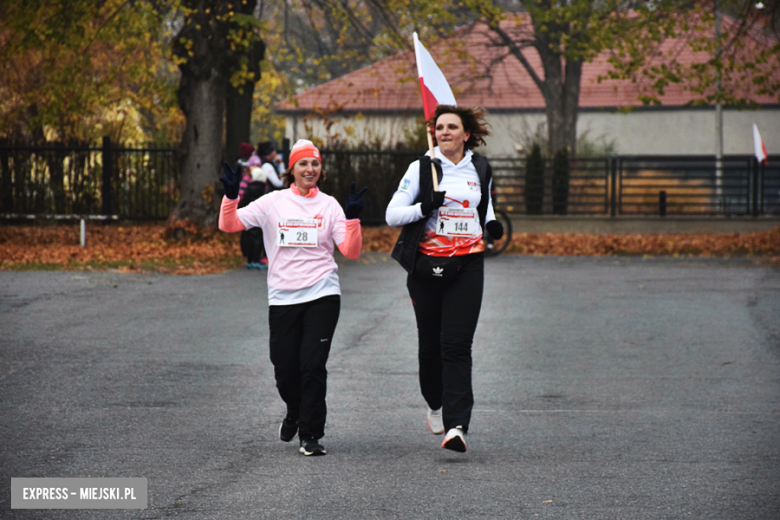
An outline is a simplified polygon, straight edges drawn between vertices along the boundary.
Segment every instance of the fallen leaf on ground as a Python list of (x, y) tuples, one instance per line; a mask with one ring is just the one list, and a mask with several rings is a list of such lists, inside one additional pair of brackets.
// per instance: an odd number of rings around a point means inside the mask
[[(246, 261), (241, 256), (238, 233), (229, 234), (210, 229), (195, 237), (172, 239), (163, 225), (118, 225), (99, 224), (86, 227), (86, 247), (81, 248), (79, 228), (77, 224), (49, 226), (0, 226), (0, 270), (97, 270), (115, 269), (121, 272), (157, 272), (188, 275), (217, 273), (242, 267)], [(780, 266), (780, 226), (769, 231), (739, 234), (652, 234), (612, 235), (541, 233), (515, 233), (506, 254), (586, 256), (607, 256), (636, 255), (645, 258), (660, 256), (730, 257), (735, 256), (760, 258), (770, 264)], [(400, 233), (400, 228), (382, 227), (363, 227), (363, 252), (390, 253)]]

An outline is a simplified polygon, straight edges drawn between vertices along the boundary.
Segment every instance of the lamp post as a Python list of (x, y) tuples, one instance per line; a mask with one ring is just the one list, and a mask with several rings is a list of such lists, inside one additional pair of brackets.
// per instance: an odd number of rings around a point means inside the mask
[(715, 17), (716, 62), (716, 71), (717, 75), (716, 86), (716, 190), (716, 199), (721, 211), (725, 205), (723, 198), (723, 167), (722, 163), (723, 155), (723, 118), (722, 95), (722, 64), (721, 60), (722, 50), (721, 36), (722, 32), (722, 20), (721, 13), (719, 8), (720, 0), (714, 1)]

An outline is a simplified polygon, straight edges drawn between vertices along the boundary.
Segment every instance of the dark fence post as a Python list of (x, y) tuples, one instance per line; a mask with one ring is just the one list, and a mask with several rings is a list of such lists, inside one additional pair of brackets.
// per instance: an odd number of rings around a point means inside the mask
[(552, 208), (553, 214), (563, 215), (567, 214), (570, 177), (570, 169), (568, 148), (562, 148), (555, 153), (553, 160), (552, 173)]
[(50, 187), (53, 195), (54, 203), (53, 212), (57, 214), (61, 214), (66, 212), (66, 197), (64, 179), (65, 179), (64, 160), (68, 153), (64, 142), (58, 141), (53, 143), (55, 150), (47, 155), (47, 161), (49, 165)]
[(545, 159), (542, 157), (541, 148), (538, 143), (534, 143), (530, 152), (526, 159), (525, 185), (524, 192), (525, 197), (526, 213), (530, 215), (539, 215), (543, 213), (544, 206), (545, 168)]
[(616, 217), (617, 196), (616, 192), (617, 184), (617, 158), (613, 156), (611, 167), (611, 190), (610, 207), (610, 211), (611, 217)]
[(109, 136), (104, 136), (102, 146), (102, 213), (109, 216), (112, 212), (112, 171), (111, 142)]
[(13, 192), (12, 172), (10, 168), (9, 157), (9, 149), (5, 146), (9, 143), (5, 141), (0, 141), (0, 169), (2, 169), (2, 183), (0, 186), (0, 193), (2, 193), (2, 203), (0, 206), (0, 211), (7, 212), (13, 212)]
[(606, 215), (609, 213), (610, 209), (609, 201), (611, 200), (609, 187), (611, 183), (612, 177), (612, 161), (609, 157), (605, 157), (604, 160), (604, 214)]
[(766, 165), (766, 160), (762, 162), (761, 161), (760, 166), (758, 183), (758, 196), (757, 200), (758, 204), (757, 206), (759, 215), (764, 213), (764, 182), (766, 171), (765, 167)]
[(660, 216), (665, 217), (667, 210), (667, 195), (666, 191), (661, 190), (659, 193), (659, 212)]
[(753, 163), (752, 176), (752, 212), (751, 212), (753, 217), (759, 217), (759, 192), (760, 176), (762, 165), (757, 158), (753, 158), (752, 163)]

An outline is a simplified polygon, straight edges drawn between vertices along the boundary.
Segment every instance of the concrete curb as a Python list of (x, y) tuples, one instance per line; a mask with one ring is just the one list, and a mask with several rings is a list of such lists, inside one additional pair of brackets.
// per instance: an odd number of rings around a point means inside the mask
[(578, 216), (539, 216), (511, 215), (514, 233), (570, 233), (603, 234), (696, 233), (710, 233), (719, 234), (746, 233), (770, 230), (780, 226), (780, 217), (712, 217), (708, 218), (694, 217), (606, 217)]

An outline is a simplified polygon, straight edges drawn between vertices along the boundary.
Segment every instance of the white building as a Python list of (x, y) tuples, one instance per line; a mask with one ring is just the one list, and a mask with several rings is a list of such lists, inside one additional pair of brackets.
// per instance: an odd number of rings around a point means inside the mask
[[(715, 155), (717, 145), (715, 106), (690, 106), (696, 96), (678, 84), (666, 87), (660, 106), (645, 106), (637, 99), (645, 85), (625, 80), (597, 80), (608, 71), (604, 56), (583, 66), (579, 106), (578, 135), (590, 141), (611, 145), (612, 152), (622, 155)], [(422, 109), (413, 51), (406, 51), (299, 94), (293, 101), (276, 104), (276, 111), (287, 117), (287, 136), (291, 139), (317, 137), (327, 144), (334, 136), (354, 142), (378, 139), (390, 144), (403, 139), (404, 132), (422, 123)], [(490, 78), (474, 77), (486, 64), (501, 57), (502, 47), (492, 46), (484, 28), (477, 25), (460, 30), (453, 38), (428, 48), (450, 83), (460, 106), (481, 106), (487, 108), (492, 134), (483, 153), (493, 156), (511, 156), (517, 153), (518, 144), (526, 146), (538, 135), (546, 138), (545, 104), (541, 93), (515, 57), (505, 56), (494, 68)], [(753, 154), (753, 123), (757, 124), (770, 155), (780, 153), (780, 101), (744, 90), (744, 95), (760, 105), (757, 109), (723, 108), (723, 133), (724, 155)], [(679, 42), (670, 41), (665, 44), (682, 50), (676, 58), (683, 63), (701, 59)], [(538, 54), (527, 48), (524, 54), (541, 76), (542, 70)], [(462, 59), (455, 55), (465, 47), (474, 58)]]

